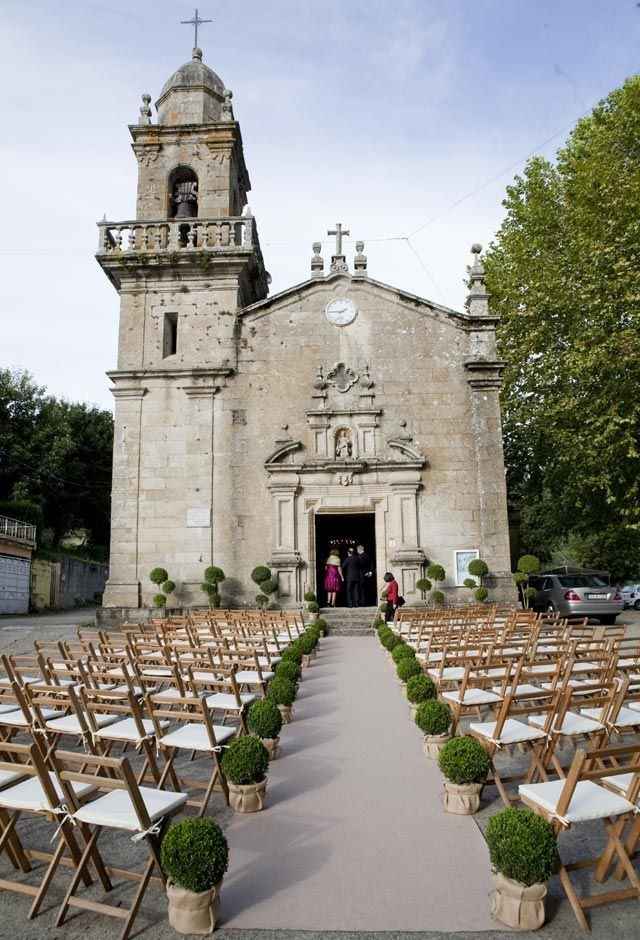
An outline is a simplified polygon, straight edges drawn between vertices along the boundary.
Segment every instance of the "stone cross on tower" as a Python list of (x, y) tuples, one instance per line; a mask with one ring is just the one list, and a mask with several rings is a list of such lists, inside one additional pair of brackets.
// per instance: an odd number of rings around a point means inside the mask
[(344, 237), (350, 236), (350, 231), (342, 229), (342, 223), (336, 223), (336, 229), (328, 231), (328, 235), (336, 237), (336, 253), (332, 257), (331, 265), (330, 269), (332, 273), (348, 273), (348, 268), (345, 257), (343, 253), (343, 248), (342, 241)]
[(194, 18), (190, 20), (186, 21), (181, 21), (181, 24), (186, 25), (194, 25), (194, 48), (198, 48), (198, 26), (205, 23), (210, 23), (214, 21), (210, 19), (203, 19), (199, 18), (199, 13), (197, 7), (195, 10)]

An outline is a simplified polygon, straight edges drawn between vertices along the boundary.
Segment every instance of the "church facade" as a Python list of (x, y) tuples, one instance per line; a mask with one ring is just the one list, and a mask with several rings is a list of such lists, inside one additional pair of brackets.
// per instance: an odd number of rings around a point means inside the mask
[(98, 261), (121, 297), (117, 368), (110, 373), (115, 403), (111, 562), (104, 607), (126, 612), (150, 607), (157, 589), (148, 578), (153, 567), (164, 566), (177, 587), (168, 604), (175, 607), (204, 606), (203, 573), (208, 564), (222, 567), (227, 577), (221, 588), (223, 605), (255, 605), (256, 588), (249, 576), (254, 566), (267, 564), (278, 578), (278, 604), (299, 607), (307, 591), (322, 593), (323, 566), (330, 548), (362, 543), (371, 559), (370, 603), (374, 603), (384, 571), (392, 570), (408, 603), (422, 600), (416, 585), (429, 562), (441, 563), (447, 574), (443, 587), (451, 602), (466, 602), (471, 594), (462, 585), (469, 559), (480, 556), (489, 565), (491, 598), (512, 597), (499, 394), (502, 363), (496, 359), (495, 318), (490, 312), (479, 246), (473, 246), (468, 303), (463, 313), (449, 309), (371, 278), (362, 242), (348, 262), (340, 224), (335, 227), (336, 252), (324, 260), (319, 243), (314, 245), (308, 279), (271, 297), (256, 226), (247, 202), (250, 183), (231, 94), (195, 48), (192, 59), (168, 80), (157, 103), (157, 122), (153, 123), (149, 95), (144, 95), (138, 123), (130, 127), (139, 174), (135, 220), (99, 223)]

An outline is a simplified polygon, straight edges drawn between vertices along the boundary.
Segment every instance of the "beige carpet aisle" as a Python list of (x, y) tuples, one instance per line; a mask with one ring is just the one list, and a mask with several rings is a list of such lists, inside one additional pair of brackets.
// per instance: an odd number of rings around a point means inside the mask
[(294, 722), (283, 730), (283, 755), (270, 766), (268, 810), (251, 817), (235, 815), (227, 831), (232, 861), (222, 889), (221, 926), (237, 928), (276, 928), (355, 931), (416, 930), (463, 931), (496, 929), (488, 915), (489, 863), (484, 841), (472, 819), (445, 815), (440, 804), (441, 779), (438, 769), (422, 754), (420, 733), (409, 720), (409, 708), (377, 639), (353, 637), (323, 639), (322, 648), (312, 667), (306, 670)]

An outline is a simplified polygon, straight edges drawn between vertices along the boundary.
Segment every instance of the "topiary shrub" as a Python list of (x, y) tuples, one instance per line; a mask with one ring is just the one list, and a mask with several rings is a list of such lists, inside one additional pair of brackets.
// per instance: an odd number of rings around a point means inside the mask
[(269, 762), (269, 755), (267, 750), (260, 740), (254, 736), (243, 736), (233, 740), (224, 753), (222, 760), (222, 767), (227, 780), (236, 785), (244, 785), (260, 783), (265, 777)]
[(439, 582), (444, 581), (446, 576), (444, 567), (435, 563), (433, 563), (428, 567), (427, 572), (428, 578), (434, 581)]
[(445, 744), (440, 753), (438, 760), (441, 771), (450, 782), (458, 785), (484, 782), (489, 772), (490, 766), (490, 760), (488, 754), (478, 740), (470, 736), (454, 737)]
[(313, 624), (318, 630), (323, 631), (327, 629), (327, 621), (323, 618), (316, 618), (313, 622)]
[(488, 566), (484, 560), (475, 557), (468, 565), (468, 570), (471, 575), (480, 579), (486, 576), (489, 572)]
[(415, 720), (416, 724), (425, 735), (432, 736), (444, 735), (448, 731), (452, 721), (452, 713), (450, 707), (445, 703), (435, 699), (428, 700), (420, 704), (417, 710)]
[(487, 587), (481, 586), (474, 591), (474, 596), (477, 601), (482, 602), (486, 601), (488, 597), (488, 592)]
[(432, 600), (435, 606), (443, 606), (445, 601), (445, 594), (441, 591), (437, 590), (432, 592), (431, 597)]
[(427, 578), (421, 578), (416, 581), (416, 587), (420, 592), (425, 593), (431, 590), (432, 586), (432, 582)]
[(270, 595), (276, 592), (278, 588), (278, 582), (276, 578), (272, 577), (262, 582), (260, 582), (259, 586), (262, 593), (266, 595)]
[(149, 577), (150, 581), (157, 585), (161, 585), (170, 579), (168, 573), (164, 568), (159, 567), (154, 569), (150, 572)]
[(163, 871), (170, 881), (183, 889), (198, 893), (211, 889), (221, 881), (228, 868), (229, 853), (227, 841), (219, 826), (211, 818), (187, 818), (171, 827), (164, 836), (161, 847), (161, 862)]
[(167, 598), (165, 594), (160, 593), (153, 596), (153, 603), (154, 607), (162, 608), (166, 607), (167, 602)]
[(383, 645), (389, 652), (392, 652), (396, 645), (401, 642), (399, 637), (391, 630), (389, 630), (389, 635), (384, 638)]
[(313, 636), (306, 632), (300, 637), (300, 648), (303, 655), (308, 656), (312, 653), (316, 645), (317, 641)]
[(263, 739), (274, 739), (279, 736), (282, 726), (282, 716), (276, 704), (269, 699), (265, 699), (254, 702), (250, 707), (248, 712), (247, 721), (248, 727), (251, 733)]
[(205, 569), (204, 578), (206, 582), (216, 583), (216, 584), (226, 580), (225, 572), (220, 567), (214, 566), (210, 566)]
[(175, 591), (176, 585), (173, 581), (167, 580), (162, 586), (162, 591), (165, 595), (169, 595)]
[(280, 661), (275, 670), (275, 678), (283, 677), (294, 683), (299, 681), (301, 674), (300, 666), (293, 659), (288, 659)]
[(251, 579), (260, 586), (264, 582), (270, 580), (272, 576), (271, 570), (265, 566), (259, 566), (254, 568), (251, 574)]
[(308, 602), (307, 608), (309, 612), (314, 613), (318, 613), (320, 609), (318, 603), (314, 601), (313, 601), (309, 603)]
[(427, 701), (435, 699), (437, 695), (437, 690), (435, 684), (428, 676), (422, 674), (410, 677), (406, 684), (407, 699), (412, 704), (417, 705)]
[(299, 646), (296, 646), (292, 644), (287, 649), (283, 651), (281, 659), (283, 661), (293, 661), (296, 665), (300, 666), (303, 654)]
[(492, 866), (505, 876), (525, 886), (547, 882), (557, 869), (559, 864), (557, 841), (552, 825), (546, 820), (529, 809), (516, 809), (511, 807), (503, 810), (489, 819), (485, 835), (490, 854)]
[(420, 665), (415, 658), (405, 658), (400, 659), (396, 666), (396, 672), (398, 677), (401, 681), (406, 682), (413, 676), (420, 675), (423, 673)]
[(259, 607), (264, 607), (268, 604), (268, 600), (269, 600), (267, 596), (262, 594), (258, 594), (255, 599), (256, 603)]
[(309, 591), (304, 594), (304, 598), (305, 602), (309, 603), (310, 602), (316, 602), (317, 600), (317, 596), (314, 591)]
[(466, 578), (463, 583), (464, 586), (470, 589), (473, 589), (477, 587), (477, 583), (474, 579), (470, 578)]
[(392, 658), (396, 665), (403, 659), (406, 658), (415, 659), (415, 651), (404, 642), (401, 642), (395, 646), (392, 652)]
[(201, 584), (201, 588), (203, 592), (210, 596), (214, 595), (218, 593), (218, 584), (215, 582), (206, 581)]
[(281, 675), (273, 677), (269, 685), (267, 693), (267, 698), (275, 704), (290, 707), (295, 700), (296, 694), (296, 687), (294, 682)]

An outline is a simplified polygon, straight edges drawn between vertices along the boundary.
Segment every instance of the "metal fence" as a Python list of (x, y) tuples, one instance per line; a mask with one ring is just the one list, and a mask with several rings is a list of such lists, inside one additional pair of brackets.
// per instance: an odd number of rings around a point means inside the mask
[(6, 517), (0, 515), (0, 537), (10, 538), (16, 541), (35, 546), (36, 542), (36, 526)]

